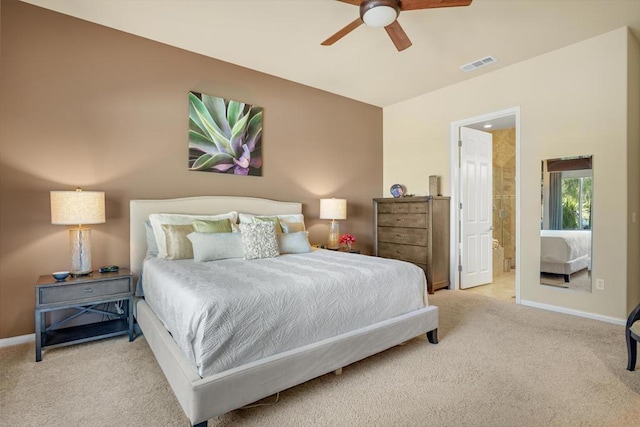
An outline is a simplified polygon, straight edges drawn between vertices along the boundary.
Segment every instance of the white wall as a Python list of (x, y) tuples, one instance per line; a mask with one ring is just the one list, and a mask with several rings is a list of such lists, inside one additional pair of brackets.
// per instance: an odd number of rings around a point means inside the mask
[[(520, 251), (521, 299), (537, 303), (552, 305), (618, 319), (626, 318), (627, 312), (627, 164), (627, 84), (628, 29), (622, 28), (605, 34), (413, 99), (384, 109), (383, 189), (386, 195), (392, 183), (403, 183), (410, 194), (423, 195), (427, 192), (429, 175), (441, 175), (443, 195), (451, 195), (449, 161), (449, 127), (452, 122), (513, 107), (520, 106), (520, 172), (521, 198)], [(539, 285), (540, 163), (542, 159), (576, 155), (594, 155), (593, 266), (594, 277), (606, 279), (605, 290), (591, 293), (575, 293)]]
[[(628, 231), (628, 278), (629, 288), (627, 304), (627, 312), (631, 312), (640, 301), (640, 166), (640, 44), (629, 31), (628, 36), (628, 112), (627, 116), (628, 122), (628, 152), (627, 156), (628, 166), (628, 202), (629, 206)], [(634, 212), (636, 219), (633, 223)]]

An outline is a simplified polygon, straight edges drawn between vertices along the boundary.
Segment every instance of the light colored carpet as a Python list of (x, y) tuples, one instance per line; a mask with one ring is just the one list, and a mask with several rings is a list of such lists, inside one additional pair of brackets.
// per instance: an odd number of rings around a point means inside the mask
[[(627, 372), (624, 327), (518, 305), (477, 294), (444, 290), (430, 296), (431, 303), (440, 307), (440, 344), (431, 346), (421, 337), (345, 368), (342, 376), (329, 374), (283, 392), (275, 405), (234, 411), (209, 423), (215, 426), (243, 425), (260, 426), (362, 426), (626, 426), (637, 425), (640, 418), (640, 371)], [(0, 426), (185, 426), (189, 424), (143, 338), (139, 337), (132, 344), (121, 338), (44, 351), (42, 362), (35, 364), (33, 344), (0, 349)]]

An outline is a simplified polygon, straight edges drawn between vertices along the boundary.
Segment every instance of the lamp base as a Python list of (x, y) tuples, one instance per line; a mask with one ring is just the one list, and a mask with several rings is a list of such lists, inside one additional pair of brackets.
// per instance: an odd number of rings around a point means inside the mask
[(71, 263), (70, 274), (75, 277), (80, 276), (87, 275), (92, 273), (91, 253), (91, 229), (87, 228), (75, 228), (69, 230), (70, 234), (70, 247)]
[(339, 249), (339, 223), (334, 220), (333, 219), (330, 225), (330, 230), (328, 238), (327, 247), (329, 249)]

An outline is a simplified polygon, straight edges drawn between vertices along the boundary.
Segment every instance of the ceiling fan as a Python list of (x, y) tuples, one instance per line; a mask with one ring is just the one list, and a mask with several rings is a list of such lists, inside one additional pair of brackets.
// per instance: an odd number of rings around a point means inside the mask
[(358, 27), (363, 23), (369, 26), (376, 27), (384, 27), (399, 52), (413, 45), (396, 19), (402, 11), (418, 10), (432, 8), (467, 6), (471, 4), (472, 0), (336, 0), (346, 3), (359, 6), (361, 16), (349, 24), (321, 43), (321, 45), (328, 46), (333, 44)]

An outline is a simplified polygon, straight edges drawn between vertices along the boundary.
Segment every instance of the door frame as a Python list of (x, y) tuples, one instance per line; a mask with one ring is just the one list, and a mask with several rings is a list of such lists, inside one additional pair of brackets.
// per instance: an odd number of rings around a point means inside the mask
[[(460, 275), (458, 269), (460, 262), (459, 246), (460, 238), (460, 214), (459, 205), (461, 198), (459, 160), (459, 149), (458, 145), (460, 128), (466, 126), (507, 116), (515, 116), (516, 171), (515, 175), (516, 195), (516, 230), (520, 230), (520, 211), (521, 205), (520, 182), (520, 154), (521, 150), (520, 135), (520, 107), (517, 106), (498, 111), (468, 118), (452, 122), (450, 126), (450, 169), (452, 220), (450, 224), (450, 233), (451, 237), (450, 254), (451, 263), (450, 267), (451, 289), (460, 290)], [(516, 303), (520, 304), (520, 281), (521, 276), (520, 249), (521, 233), (516, 232), (516, 276), (515, 281)]]

